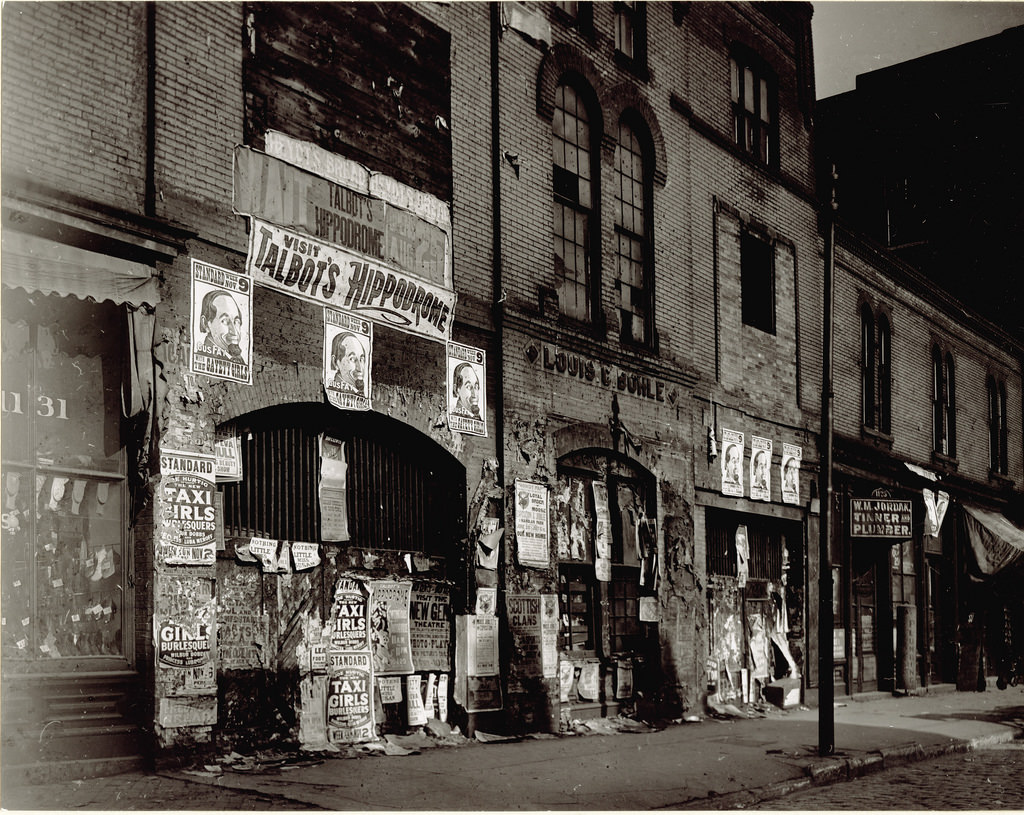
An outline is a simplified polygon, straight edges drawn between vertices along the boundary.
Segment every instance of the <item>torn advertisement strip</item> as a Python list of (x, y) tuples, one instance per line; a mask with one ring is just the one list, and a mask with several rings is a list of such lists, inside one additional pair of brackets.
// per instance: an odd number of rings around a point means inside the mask
[(291, 545), (291, 554), (294, 565), (295, 571), (302, 571), (313, 568), (321, 563), (319, 544), (306, 542), (293, 542)]
[(504, 528), (497, 528), (492, 531), (482, 531), (477, 541), (477, 567), (492, 571), (497, 569), (498, 556), (500, 541), (504, 531)]
[(321, 537), (323, 541), (341, 542), (349, 540), (347, 505), (347, 464), (345, 454), (345, 442), (324, 434), (320, 438), (321, 469), (318, 490), (321, 518)]

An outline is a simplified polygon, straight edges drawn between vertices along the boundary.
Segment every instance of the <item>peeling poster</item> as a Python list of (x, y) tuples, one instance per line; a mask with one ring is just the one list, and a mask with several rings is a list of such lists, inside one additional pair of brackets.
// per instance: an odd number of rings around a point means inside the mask
[(233, 613), (219, 613), (217, 619), (217, 649), (219, 666), (223, 669), (247, 669), (264, 667), (264, 655), (266, 654), (269, 625), (269, 616), (256, 612), (240, 611)]
[(340, 542), (349, 540), (347, 509), (347, 467), (344, 442), (323, 434), (320, 439), (321, 470), (318, 490), (321, 518), (321, 538), (325, 541)]
[(217, 723), (217, 697), (202, 696), (192, 697), (159, 698), (157, 721), (160, 726), (166, 728), (174, 728), (212, 725)]
[(370, 642), (373, 659), (374, 672), (378, 674), (406, 674), (414, 671), (410, 635), (410, 604), (412, 584), (408, 582), (389, 580), (375, 580), (370, 582)]

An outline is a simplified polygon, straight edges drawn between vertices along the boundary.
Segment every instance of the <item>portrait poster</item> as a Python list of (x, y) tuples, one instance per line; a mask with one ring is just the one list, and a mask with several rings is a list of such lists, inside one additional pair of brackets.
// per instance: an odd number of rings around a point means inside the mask
[(451, 622), (451, 609), (449, 591), (447, 586), (418, 581), (413, 584), (410, 604), (410, 636), (414, 669), (423, 672), (450, 670)]
[(328, 400), (336, 408), (348, 410), (367, 410), (371, 409), (372, 385), (372, 322), (332, 308), (324, 308), (323, 382)]
[(771, 479), (770, 475), (773, 441), (769, 439), (751, 436), (750, 477), (750, 496), (751, 500), (770, 501), (771, 493)]
[(372, 580), (370, 584), (370, 642), (375, 675), (409, 674), (414, 670), (410, 634), (410, 604), (412, 584), (406, 581), (386, 580)]
[(324, 434), (320, 438), (321, 471), (318, 491), (321, 519), (321, 538), (325, 541), (339, 542), (349, 540), (347, 509), (347, 462), (345, 456), (345, 442)]
[(449, 426), (451, 430), (467, 434), (486, 437), (488, 435), (486, 423), (485, 352), (481, 349), (452, 342), (447, 342), (447, 377), (445, 385)]
[(359, 663), (337, 670), (327, 678), (327, 717), (328, 739), (333, 743), (358, 743), (375, 739), (373, 681), (369, 653), (349, 655), (360, 658)]
[(550, 555), (548, 501), (548, 487), (543, 484), (516, 480), (515, 485), (516, 494), (515, 515), (517, 549), (519, 562), (523, 565), (545, 568), (549, 565)]
[(743, 474), (743, 463), (745, 450), (744, 441), (744, 433), (723, 428), (722, 433), (721, 478), (721, 492), (725, 495), (737, 497), (743, 497), (744, 493)]
[(476, 596), (475, 611), (477, 615), (490, 616), (494, 616), (496, 610), (497, 596), (497, 587), (490, 587), (478, 586), (476, 589)]
[(213, 565), (216, 559), (218, 513), (215, 498), (216, 458), (210, 455), (161, 449), (160, 454), (161, 483), (159, 492), (161, 503), (159, 527), (157, 538), (157, 556), (159, 561), (166, 564), (187, 565)]
[(252, 281), (249, 276), (234, 272), (191, 258), (191, 339), (190, 372), (248, 385), (252, 385)]
[(800, 486), (800, 474), (802, 455), (802, 447), (784, 443), (780, 469), (781, 467), (782, 499), (784, 503), (795, 504), (799, 503)]

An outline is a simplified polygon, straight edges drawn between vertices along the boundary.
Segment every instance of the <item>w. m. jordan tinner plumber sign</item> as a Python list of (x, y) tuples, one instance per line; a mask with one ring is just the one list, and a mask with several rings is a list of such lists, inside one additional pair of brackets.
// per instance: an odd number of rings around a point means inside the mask
[(903, 539), (912, 537), (912, 502), (908, 500), (885, 498), (851, 498), (850, 527), (850, 537), (890, 538)]

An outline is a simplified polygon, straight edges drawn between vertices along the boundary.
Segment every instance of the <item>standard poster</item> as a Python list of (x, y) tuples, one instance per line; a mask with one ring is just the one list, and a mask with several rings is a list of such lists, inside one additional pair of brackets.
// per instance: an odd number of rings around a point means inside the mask
[(328, 739), (333, 743), (357, 743), (373, 740), (375, 736), (373, 695), (373, 679), (369, 653), (349, 654), (349, 666), (335, 670), (328, 678), (327, 691), (327, 717)]
[(770, 469), (773, 443), (771, 439), (752, 436), (751, 441), (750, 476), (750, 498), (753, 500), (770, 501), (771, 491), (771, 474)]
[(217, 513), (215, 499), (216, 456), (170, 450), (160, 450), (161, 485), (160, 490), (162, 508), (157, 541), (157, 558), (161, 563), (188, 565), (213, 565), (216, 559)]
[(421, 672), (450, 671), (451, 621), (449, 592), (445, 586), (418, 582), (413, 584), (410, 605), (410, 637), (413, 663), (416, 670)]
[(799, 488), (802, 453), (802, 447), (784, 443), (781, 466), (782, 499), (784, 503), (795, 504), (799, 503)]
[(742, 466), (744, 457), (744, 433), (722, 428), (721, 484), (721, 490), (723, 494), (736, 497), (743, 497), (744, 491)]
[(370, 582), (370, 642), (375, 675), (409, 674), (414, 670), (410, 636), (410, 604), (412, 583), (392, 580), (375, 580)]
[(483, 350), (449, 341), (447, 345), (447, 383), (446, 383), (449, 426), (453, 431), (487, 437), (486, 415), (485, 370), (486, 372), (485, 354)]
[(191, 339), (190, 372), (245, 384), (252, 385), (252, 281), (247, 275), (235, 273), (192, 258), (191, 263)]
[(318, 490), (321, 518), (321, 538), (325, 541), (339, 542), (349, 540), (347, 509), (347, 462), (345, 456), (345, 442), (324, 434), (320, 438), (321, 473)]
[(548, 489), (545, 484), (516, 480), (515, 484), (516, 494), (515, 515), (517, 548), (520, 564), (545, 568), (549, 565), (550, 552), (549, 537)]
[(324, 308), (324, 321), (323, 381), (329, 402), (337, 408), (349, 410), (369, 410), (371, 406), (372, 382), (372, 322), (330, 308)]

